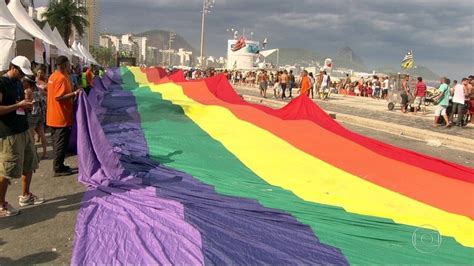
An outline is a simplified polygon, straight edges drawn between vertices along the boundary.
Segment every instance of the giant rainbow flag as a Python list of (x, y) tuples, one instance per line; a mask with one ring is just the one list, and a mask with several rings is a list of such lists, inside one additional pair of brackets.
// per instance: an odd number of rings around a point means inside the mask
[(77, 220), (72, 264), (177, 264), (182, 265), (225, 264), (471, 264), (474, 260), (474, 169), (451, 163), (399, 148), (350, 132), (341, 126), (304, 95), (296, 98), (282, 109), (276, 110), (242, 101), (223, 75), (195, 81), (186, 81), (181, 70), (169, 75), (160, 68), (143, 69), (123, 67), (108, 70), (103, 79), (97, 79), (89, 96), (81, 95), (77, 116), (80, 181), (88, 186)]

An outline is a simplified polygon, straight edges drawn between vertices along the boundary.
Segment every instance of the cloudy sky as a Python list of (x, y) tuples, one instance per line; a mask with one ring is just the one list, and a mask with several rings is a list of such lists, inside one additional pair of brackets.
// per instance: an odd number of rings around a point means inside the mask
[[(287, 47), (305, 48), (325, 54), (335, 54), (337, 49), (347, 45), (363, 58), (369, 67), (390, 65), (396, 67), (408, 49), (413, 49), (417, 64), (427, 66), (439, 74), (455, 78), (474, 73), (474, 1), (404, 0), (336, 0), (328, 1), (306, 0), (215, 0), (216, 2), (206, 20), (206, 51), (208, 55), (224, 56), (226, 48), (226, 39), (232, 35), (225, 30), (229, 28), (245, 29), (247, 33), (254, 32), (254, 39), (268, 38), (268, 48)], [(202, 0), (98, 0), (101, 4), (101, 27), (103, 31), (116, 32), (141, 32), (153, 29), (164, 29), (176, 32), (188, 40), (195, 47), (199, 49)], [(38, 4), (45, 4), (46, 0), (40, 0)]]

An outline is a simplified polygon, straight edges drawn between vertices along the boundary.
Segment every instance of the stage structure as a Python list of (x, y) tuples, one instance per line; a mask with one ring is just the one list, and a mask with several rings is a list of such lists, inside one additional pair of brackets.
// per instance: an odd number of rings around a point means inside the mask
[(257, 68), (254, 64), (257, 56), (260, 50), (259, 42), (255, 41), (247, 40), (242, 37), (236, 40), (237, 39), (228, 40), (227, 59), (227, 69), (243, 69), (247, 70)]

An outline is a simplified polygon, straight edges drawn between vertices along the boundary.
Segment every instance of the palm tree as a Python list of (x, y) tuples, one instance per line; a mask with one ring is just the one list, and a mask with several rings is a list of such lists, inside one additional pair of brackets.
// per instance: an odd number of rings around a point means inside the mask
[(66, 42), (66, 44), (70, 47), (69, 40), (73, 32), (73, 29), (75, 29), (80, 37), (82, 37), (89, 23), (85, 18), (88, 12), (87, 9), (84, 5), (80, 5), (77, 0), (50, 0), (48, 8), (48, 11), (43, 14), (43, 17), (47, 20), (51, 27), (57, 27), (62, 36)]

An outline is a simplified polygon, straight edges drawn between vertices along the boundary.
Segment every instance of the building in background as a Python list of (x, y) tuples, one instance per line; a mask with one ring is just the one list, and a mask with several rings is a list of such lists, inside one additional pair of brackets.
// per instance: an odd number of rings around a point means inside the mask
[(137, 59), (138, 64), (143, 64), (146, 62), (147, 54), (147, 37), (134, 37), (132, 36), (131, 38), (135, 45), (136, 44), (138, 47), (138, 53), (136, 57)]
[(84, 0), (86, 1), (86, 5), (88, 12), (88, 17), (87, 19), (89, 23), (89, 25), (86, 32), (88, 39), (88, 45), (91, 46), (99, 46), (100, 21), (100, 1), (98, 0)]
[(182, 48), (180, 48), (177, 53), (180, 59), (179, 64), (180, 62), (180, 66), (188, 66), (188, 67), (192, 66), (192, 51), (187, 51)]
[(73, 31), (74, 35), (72, 41), (81, 42), (85, 47), (95, 46), (99, 46), (100, 42), (99, 38), (100, 32), (100, 0), (76, 0), (79, 6), (86, 7), (88, 12), (87, 17), (85, 17), (89, 24), (88, 24), (82, 37), (79, 36), (76, 30)]
[(107, 35), (101, 35), (99, 38), (99, 45), (106, 48), (116, 50), (113, 46), (113, 44), (110, 37)]
[[(163, 66), (181, 66), (190, 67), (195, 63), (192, 51), (182, 48), (169, 49), (165, 43), (162, 47), (151, 46), (148, 37), (138, 36), (129, 33), (121, 35), (103, 34), (99, 36), (99, 43), (101, 47), (111, 49), (116, 53), (123, 57), (132, 57), (136, 58), (136, 63), (139, 65), (144, 64), (150, 66), (162, 65)], [(217, 58), (213, 60), (217, 62), (222, 60), (222, 58), (218, 60)]]
[(147, 55), (145, 63), (148, 66), (157, 66), (162, 59), (161, 56), (161, 54), (158, 48), (156, 47), (149, 46), (148, 48), (147, 46)]
[(125, 34), (121, 36), (121, 44), (120, 53), (129, 57), (135, 57), (137, 60), (139, 56), (139, 49), (138, 44), (134, 41), (132, 37), (133, 37), (132, 34)]
[(115, 52), (119, 52), (122, 48), (121, 38), (117, 36), (111, 35), (107, 35), (110, 39), (112, 43), (112, 46), (115, 50)]

